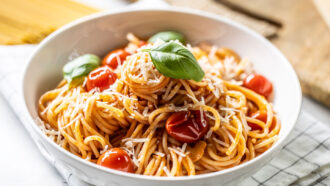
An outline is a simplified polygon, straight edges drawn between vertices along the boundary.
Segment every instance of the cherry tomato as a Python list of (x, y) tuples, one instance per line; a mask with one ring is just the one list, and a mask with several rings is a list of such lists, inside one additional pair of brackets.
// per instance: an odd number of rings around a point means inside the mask
[(121, 171), (133, 173), (134, 172), (134, 168), (133, 163), (127, 152), (119, 148), (113, 148), (103, 153), (98, 159), (97, 164), (102, 166)]
[(268, 79), (263, 76), (259, 74), (251, 74), (244, 79), (243, 86), (252, 90), (259, 94), (264, 96), (264, 97), (268, 98), (272, 92), (273, 88), (272, 89), (272, 84)]
[(149, 44), (145, 41), (143, 40), (142, 39), (138, 45), (139, 48), (143, 46)]
[(270, 132), (275, 128), (277, 120), (276, 122), (276, 119), (278, 118), (274, 117), (273, 116), (273, 120), (271, 125), (269, 129)]
[(116, 80), (117, 79), (117, 75), (107, 66), (103, 66), (95, 69), (91, 72), (90, 72), (88, 76), (86, 85), (87, 91), (89, 91), (96, 88), (98, 91), (102, 91), (109, 88)]
[(125, 61), (127, 56), (130, 55), (130, 54), (123, 49), (117, 49), (109, 53), (104, 57), (102, 61), (102, 65), (107, 65), (113, 69), (116, 69), (118, 65), (118, 57), (120, 60), (121, 64)]
[[(252, 118), (257, 119), (265, 123), (267, 122), (267, 113), (258, 111), (252, 114), (251, 115)], [(248, 122), (248, 124), (251, 128), (251, 130), (262, 130), (262, 126), (261, 128), (259, 125), (252, 123)], [(269, 129), (269, 131), (272, 131), (274, 129), (276, 120), (275, 121), (275, 117), (273, 117), (273, 121)]]
[(208, 124), (206, 120), (206, 115), (203, 111), (203, 116), (204, 120), (202, 122), (200, 111), (188, 111), (184, 112), (177, 112), (173, 114), (167, 119), (166, 123), (166, 127), (167, 133), (175, 139), (181, 142), (192, 143), (197, 141), (200, 139), (207, 133), (208, 129)]
[[(252, 114), (251, 113), (251, 118), (257, 119), (265, 123), (266, 123), (267, 119), (267, 114), (264, 112), (263, 112), (258, 111), (256, 112)], [(262, 130), (262, 127), (254, 123), (247, 122), (249, 123), (247, 123), (251, 128), (251, 130)]]

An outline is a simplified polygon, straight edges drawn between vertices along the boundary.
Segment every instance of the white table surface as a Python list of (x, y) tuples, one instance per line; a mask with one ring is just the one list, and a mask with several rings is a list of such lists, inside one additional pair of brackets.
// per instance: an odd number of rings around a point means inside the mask
[[(52, 166), (42, 156), (34, 143), (25, 129), (18, 120), (3, 97), (0, 94), (0, 129), (1, 133), (0, 138), (0, 145), (1, 149), (0, 158), (0, 173), (1, 185), (11, 185), (15, 186), (19, 185), (30, 186), (30, 185), (37, 186), (65, 185), (60, 176)], [(309, 98), (304, 97), (303, 102), (303, 109), (311, 114), (316, 118), (324, 123), (326, 123), (330, 126), (330, 109), (324, 107)]]

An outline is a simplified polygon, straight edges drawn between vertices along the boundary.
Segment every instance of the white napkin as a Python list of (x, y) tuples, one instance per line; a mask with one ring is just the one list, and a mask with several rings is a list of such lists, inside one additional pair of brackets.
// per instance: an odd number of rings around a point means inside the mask
[[(291, 184), (298, 185), (312, 185), (316, 184), (325, 185), (330, 185), (330, 129), (325, 125), (307, 113), (303, 109), (296, 126), (293, 132), (279, 155), (255, 174), (249, 178), (243, 181), (240, 185), (287, 185)], [(10, 104), (15, 113), (21, 113), (17, 115), (25, 127), (29, 132), (29, 125), (24, 122), (24, 114), (22, 114), (22, 101), (19, 94), (21, 89), (19, 84), (22, 77), (24, 67), (28, 58), (34, 51), (36, 45), (20, 45), (16, 46), (0, 46), (0, 91)], [(76, 186), (79, 185), (88, 185), (66, 170), (61, 168), (53, 160), (49, 160), (56, 168), (68, 185)]]

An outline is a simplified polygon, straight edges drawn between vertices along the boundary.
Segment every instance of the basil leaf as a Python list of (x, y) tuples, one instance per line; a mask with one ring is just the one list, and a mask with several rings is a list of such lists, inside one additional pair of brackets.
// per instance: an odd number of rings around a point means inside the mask
[(100, 65), (100, 59), (98, 56), (90, 54), (87, 54), (80, 56), (69, 62), (63, 67), (63, 71), (64, 79), (66, 79), (69, 84), (69, 87), (73, 87), (72, 86), (81, 84), (84, 80), (84, 77), (88, 75), (89, 73)]
[(151, 59), (157, 70), (164, 75), (172, 78), (179, 79), (185, 79), (190, 80), (201, 81), (205, 75), (192, 53), (181, 45), (174, 42), (169, 42), (161, 45), (157, 47), (152, 49), (148, 49)]
[(166, 42), (168, 42), (172, 40), (177, 40), (184, 44), (185, 42), (184, 36), (182, 34), (172, 31), (167, 31), (163, 32), (160, 32), (156, 34), (149, 38), (148, 42), (152, 42), (152, 43), (156, 42), (157, 39), (160, 39)]

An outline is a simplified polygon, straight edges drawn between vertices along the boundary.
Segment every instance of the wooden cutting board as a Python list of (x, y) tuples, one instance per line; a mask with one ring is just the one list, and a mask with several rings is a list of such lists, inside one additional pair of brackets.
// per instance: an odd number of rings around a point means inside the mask
[(330, 31), (326, 23), (322, 18), (320, 13), (316, 8), (312, 0), (251, 0), (247, 1), (241, 0), (231, 0), (254, 11), (258, 11), (265, 14), (270, 14), (280, 20), (284, 25), (283, 29), (279, 31), (279, 37), (271, 41), (288, 57), (288, 58), (293, 65), (299, 77), (304, 93), (312, 97), (330, 107)]
[[(330, 31), (326, 23), (322, 18), (319, 12), (311, 0), (229, 0), (228, 1), (245, 8), (253, 12), (259, 13), (278, 20), (283, 24), (282, 28), (277, 32), (278, 36), (270, 40), (286, 55), (286, 56), (293, 65), (300, 80), (304, 94), (310, 96), (324, 104), (330, 107)], [(185, 6), (191, 7), (194, 0), (190, 0)], [(176, 4), (175, 0), (170, 2), (175, 5)]]

